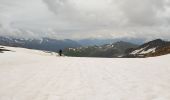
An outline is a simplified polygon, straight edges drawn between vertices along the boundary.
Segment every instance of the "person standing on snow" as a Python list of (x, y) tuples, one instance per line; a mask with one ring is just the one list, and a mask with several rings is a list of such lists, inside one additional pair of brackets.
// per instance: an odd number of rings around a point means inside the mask
[(59, 53), (59, 55), (62, 56), (62, 50), (60, 48)]

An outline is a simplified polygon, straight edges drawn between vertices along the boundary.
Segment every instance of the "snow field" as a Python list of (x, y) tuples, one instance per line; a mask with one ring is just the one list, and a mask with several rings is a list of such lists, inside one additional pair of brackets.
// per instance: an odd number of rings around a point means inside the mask
[(18, 48), (6, 47), (8, 49), (12, 50), (13, 52), (0, 53), (0, 100), (170, 100), (170, 55), (152, 58), (133, 58), (135, 59), (127, 58), (88, 58), (60, 57), (39, 51)]

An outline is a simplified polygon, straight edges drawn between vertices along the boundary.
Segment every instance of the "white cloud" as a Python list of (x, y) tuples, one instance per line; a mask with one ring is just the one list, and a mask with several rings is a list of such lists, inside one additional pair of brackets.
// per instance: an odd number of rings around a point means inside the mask
[[(14, 1), (8, 0), (0, 0), (0, 19), (1, 35), (5, 33), (8, 34), (12, 32), (14, 36), (15, 30), (20, 30), (24, 31), (23, 36), (40, 37), (53, 37), (62, 39), (65, 38), (115, 38), (124, 37), (131, 38), (129, 37), (142, 38), (170, 38), (169, 30), (170, 24), (170, 0), (41, 0), (12, 0)], [(31, 33), (25, 31), (27, 30), (31, 31)], [(6, 32), (2, 31), (6, 30)]]

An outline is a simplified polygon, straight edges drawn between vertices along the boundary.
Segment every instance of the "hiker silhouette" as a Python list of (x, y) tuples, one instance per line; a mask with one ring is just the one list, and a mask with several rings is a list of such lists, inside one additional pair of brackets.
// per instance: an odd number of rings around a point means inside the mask
[(59, 55), (62, 56), (62, 50), (60, 48), (59, 53)]

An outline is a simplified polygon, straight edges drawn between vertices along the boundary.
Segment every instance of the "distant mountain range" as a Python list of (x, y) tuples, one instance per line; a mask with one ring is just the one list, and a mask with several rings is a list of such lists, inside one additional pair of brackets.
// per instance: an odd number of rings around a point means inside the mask
[(161, 40), (162, 39), (157, 39), (143, 44), (141, 45), (137, 45), (127, 42), (122, 42), (124, 41), (117, 42), (110, 44), (108, 44), (100, 46), (91, 46), (76, 48), (70, 48), (65, 50), (64, 53), (64, 54), (68, 56), (85, 57), (129, 57), (127, 58), (147, 57), (158, 56), (170, 53), (170, 42)]
[(73, 47), (71, 48), (76, 47), (80, 47), (81, 45), (74, 41), (67, 39), (63, 40), (59, 40), (47, 38), (39, 39), (20, 39), (8, 37), (0, 37), (0, 45), (10, 46), (19, 47), (27, 48), (32, 49), (43, 50), (56, 52), (57, 51), (60, 49), (70, 48)]
[[(42, 50), (49, 51), (58, 52), (59, 49), (63, 49), (65, 51), (63, 52), (66, 56), (85, 57), (147, 57), (158, 56), (170, 53), (170, 42), (159, 39), (154, 40), (143, 44), (142, 45), (138, 45), (128, 42), (121, 41), (113, 43), (111, 43), (113, 40), (108, 39), (104, 40), (92, 39), (91, 41), (90, 39), (74, 41), (69, 39), (61, 40), (52, 39), (48, 38), (36, 39), (19, 39), (11, 37), (4, 37), (0, 36), (0, 45), (9, 46), (20, 47), (32, 49)], [(6, 50), (0, 47), (0, 52), (2, 52)], [(108, 42), (110, 42), (106, 44), (103, 43)], [(92, 46), (87, 46), (87, 45), (91, 45)], [(100, 45), (103, 44), (105, 45)]]
[(125, 51), (130, 48), (135, 48), (139, 46), (131, 43), (130, 43), (122, 41), (114, 43), (110, 44), (107, 44), (99, 46), (89, 46), (85, 47), (73, 48), (69, 48), (64, 50), (64, 54), (67, 56), (85, 57), (122, 57), (126, 55), (126, 52)]
[(110, 44), (114, 43), (118, 41), (122, 41), (122, 40), (127, 42), (134, 43), (138, 45), (139, 45), (143, 44), (145, 40), (143, 39), (138, 39), (140, 38), (136, 39), (132, 38), (131, 39), (125, 38), (120, 38), (118, 39), (87, 39), (77, 40), (78, 43), (83, 46), (92, 46), (97, 45), (98, 46), (106, 44)]

